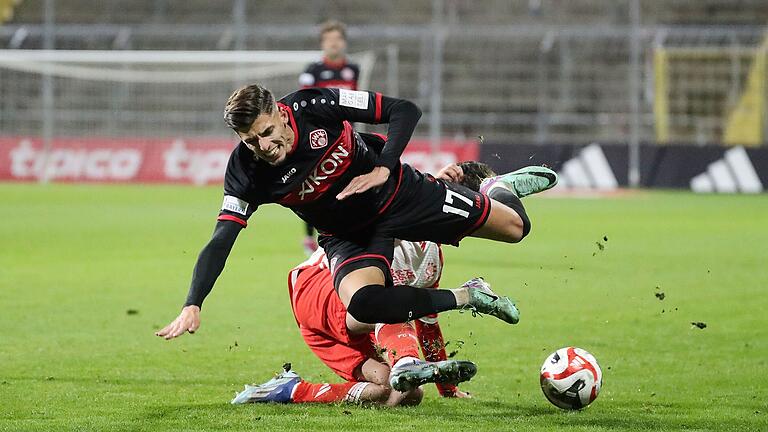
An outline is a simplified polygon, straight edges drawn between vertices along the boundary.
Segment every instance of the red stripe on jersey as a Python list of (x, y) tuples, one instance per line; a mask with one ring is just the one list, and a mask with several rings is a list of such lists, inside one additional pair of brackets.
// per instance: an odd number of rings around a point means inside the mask
[(483, 201), (485, 205), (481, 216), (470, 229), (465, 232), (464, 234), (457, 238), (456, 243), (457, 243), (462, 239), (470, 235), (482, 226), (487, 221), (491, 207), (491, 202), (487, 195), (481, 194)]
[(282, 103), (278, 102), (277, 106), (288, 114), (291, 126), (294, 133), (294, 141), (293, 146), (287, 154), (290, 155), (297, 149), (298, 145), (298, 140), (299, 136), (298, 131), (294, 117), (291, 109), (286, 105)]
[(402, 179), (402, 165), (400, 165), (400, 169), (398, 175), (398, 181), (395, 189), (392, 194), (384, 205), (379, 209), (378, 214), (379, 215), (381, 215), (389, 206), (399, 191)]
[(375, 96), (375, 123), (380, 123), (382, 111), (381, 113), (382, 98), (382, 94), (376, 91)]
[(368, 225), (385, 212), (399, 191), (403, 175), (402, 164), (398, 173), (398, 180), (395, 189), (386, 202), (378, 211), (377, 215), (372, 218), (367, 220), (362, 223), (354, 225), (349, 231), (353, 231)]
[(219, 221), (232, 221), (237, 223), (243, 226), (244, 228), (247, 227), (247, 222), (244, 220), (235, 216), (226, 214), (222, 214), (224, 215), (219, 215), (217, 219)]

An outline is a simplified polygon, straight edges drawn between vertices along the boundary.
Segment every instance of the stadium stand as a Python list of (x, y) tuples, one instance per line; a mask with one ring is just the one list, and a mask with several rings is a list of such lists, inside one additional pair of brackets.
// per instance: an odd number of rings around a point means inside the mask
[[(450, 137), (470, 137), (478, 134), (511, 141), (565, 142), (593, 140), (614, 141), (627, 134), (630, 105), (627, 83), (630, 72), (627, 3), (602, 0), (485, 0), (445, 0), (445, 15), (439, 23), (433, 22), (432, 0), (397, 0), (382, 2), (374, 14), (370, 4), (349, 0), (323, 1), (260, 1), (257, 6), (245, 1), (244, 30), (233, 24), (233, 2), (144, 0), (119, 3), (115, 0), (71, 0), (56, 7), (57, 49), (135, 49), (214, 50), (235, 48), (239, 30), (244, 49), (315, 49), (316, 29), (295, 22), (319, 22), (330, 15), (350, 24), (351, 51), (377, 50), (380, 59), (371, 82), (382, 91), (387, 80), (383, 40), (398, 46), (397, 79), (401, 95), (415, 100), (428, 111), (434, 31), (446, 30), (443, 60), (442, 99), (443, 133)], [(748, 50), (760, 46), (768, 16), (764, 0), (715, 1), (711, 0), (661, 0), (641, 3), (642, 47), (641, 139), (654, 142), (660, 135), (656, 128), (661, 102), (667, 103), (666, 115), (671, 128), (665, 139), (711, 143), (722, 141), (727, 116), (744, 91), (753, 59), (749, 55), (738, 58), (739, 73), (732, 73), (735, 60), (725, 54), (715, 59), (693, 62), (667, 58), (669, 96), (658, 102), (655, 48), (720, 47)], [(201, 120), (218, 112), (221, 101), (208, 92), (197, 98), (186, 95), (168, 96), (169, 102), (160, 102), (151, 88), (130, 90), (143, 106), (133, 106), (122, 122), (109, 129), (118, 135), (152, 128), (159, 133), (171, 133), (161, 125), (141, 123), (139, 114), (132, 123), (130, 113), (168, 111), (190, 119), (187, 128), (193, 133), (210, 134), (217, 125)], [(25, 28), (29, 33), (19, 48), (33, 49), (42, 47), (41, 11), (45, 0), (26, 0), (18, 6), (8, 31), (0, 34), (0, 45), (7, 46), (15, 30)], [(68, 117), (76, 119), (99, 112), (95, 107), (121, 109), (110, 91), (101, 99), (97, 90), (57, 88), (55, 97), (69, 99), (71, 107), (90, 106), (89, 113), (72, 111)], [(83, 126), (64, 122), (62, 133), (79, 134)], [(5, 96), (20, 93), (7, 82), (3, 79), (0, 88)], [(418, 134), (427, 134), (426, 121), (422, 121)], [(7, 126), (28, 133), (21, 124)]]

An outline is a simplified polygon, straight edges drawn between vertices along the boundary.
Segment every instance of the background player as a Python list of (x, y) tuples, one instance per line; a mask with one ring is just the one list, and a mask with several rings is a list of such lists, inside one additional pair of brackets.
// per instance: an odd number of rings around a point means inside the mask
[[(322, 23), (319, 37), (323, 58), (319, 61), (310, 63), (299, 77), (299, 84), (301, 88), (322, 87), (331, 87), (357, 90), (360, 70), (359, 65), (350, 62), (346, 55), (347, 43), (346, 25), (333, 19)], [(303, 243), (304, 250), (309, 256), (318, 247), (314, 229), (310, 224), (305, 223), (306, 233)]]

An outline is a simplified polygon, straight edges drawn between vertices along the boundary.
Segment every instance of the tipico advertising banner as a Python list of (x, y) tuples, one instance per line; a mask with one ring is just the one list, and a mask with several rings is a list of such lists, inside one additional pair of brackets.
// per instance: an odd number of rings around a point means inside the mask
[[(161, 139), (155, 138), (54, 138), (49, 152), (44, 151), (43, 139), (28, 137), (0, 137), (0, 181), (39, 181), (43, 179), (56, 182), (181, 183), (200, 185), (221, 184), (230, 154), (236, 144), (236, 140), (189, 138)], [(476, 142), (444, 141), (440, 143), (439, 150), (435, 151), (429, 141), (413, 140), (407, 148), (401, 160), (425, 172), (436, 173), (441, 167), (454, 162), (477, 159), (479, 151)]]

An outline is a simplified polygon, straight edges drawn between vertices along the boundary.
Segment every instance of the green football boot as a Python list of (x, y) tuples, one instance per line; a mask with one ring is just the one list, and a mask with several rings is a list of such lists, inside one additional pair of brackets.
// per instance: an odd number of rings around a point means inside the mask
[(553, 187), (557, 184), (558, 176), (553, 170), (542, 166), (528, 166), (510, 173), (487, 178), (480, 183), (480, 192), (486, 194), (496, 185), (501, 186), (514, 193), (520, 198), (547, 190)]
[(469, 280), (461, 286), (468, 289), (469, 297), (469, 303), (463, 307), (462, 310), (471, 310), (474, 315), (478, 313), (491, 315), (511, 324), (517, 324), (520, 318), (520, 314), (514, 302), (506, 296), (500, 297), (492, 291), (490, 286), (483, 278), (480, 277)]
[(426, 362), (422, 361), (410, 363), (395, 367), (391, 370), (389, 382), (392, 389), (402, 392), (406, 392), (427, 383), (451, 384), (455, 385), (470, 380), (477, 372), (477, 367), (473, 362), (467, 361), (446, 360), (438, 362)]

